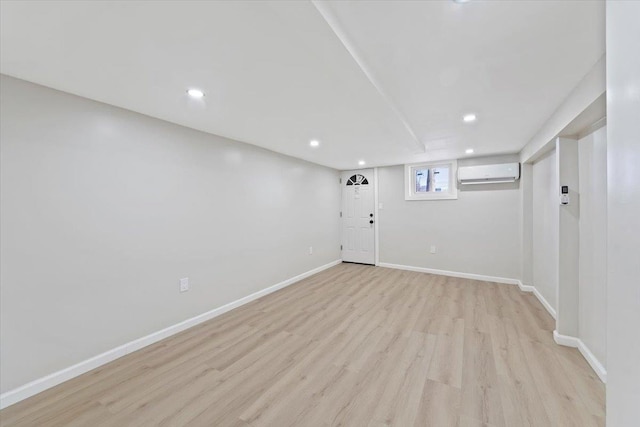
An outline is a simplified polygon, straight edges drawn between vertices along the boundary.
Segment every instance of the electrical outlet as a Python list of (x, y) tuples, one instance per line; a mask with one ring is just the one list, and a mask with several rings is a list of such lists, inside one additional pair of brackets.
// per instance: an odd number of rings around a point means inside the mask
[(311, 245), (309, 248), (309, 255), (312, 255), (313, 253), (313, 248)]
[(436, 252), (436, 247), (435, 245), (431, 245), (430, 249), (430, 253), (433, 254), (437, 253)]
[(180, 292), (184, 292), (189, 291), (190, 287), (189, 282), (189, 278), (181, 278), (179, 282), (179, 288)]

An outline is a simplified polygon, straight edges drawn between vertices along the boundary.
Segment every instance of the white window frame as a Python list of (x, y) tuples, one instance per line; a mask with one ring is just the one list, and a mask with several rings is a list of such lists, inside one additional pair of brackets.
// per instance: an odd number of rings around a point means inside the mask
[[(446, 161), (406, 164), (405, 167), (405, 200), (453, 200), (458, 198), (457, 183), (457, 160), (446, 160)], [(445, 192), (433, 192), (417, 193), (415, 190), (415, 169), (430, 169), (435, 167), (449, 167), (449, 191)]]

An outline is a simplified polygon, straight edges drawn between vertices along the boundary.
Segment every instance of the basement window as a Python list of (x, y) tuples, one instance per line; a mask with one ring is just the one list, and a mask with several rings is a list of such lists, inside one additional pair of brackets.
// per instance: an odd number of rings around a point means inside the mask
[(457, 199), (457, 189), (456, 184), (457, 164), (456, 160), (442, 162), (424, 163), (405, 165), (405, 200), (446, 200)]

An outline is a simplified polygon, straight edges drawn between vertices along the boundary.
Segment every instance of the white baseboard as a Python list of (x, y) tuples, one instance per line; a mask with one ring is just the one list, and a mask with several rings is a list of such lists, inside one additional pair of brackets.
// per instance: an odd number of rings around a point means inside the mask
[(516, 279), (468, 273), (458, 272), (421, 267), (410, 266), (387, 263), (379, 263), (378, 266), (383, 267), (411, 271), (427, 273), (446, 276), (478, 280), (491, 282), (518, 285), (519, 289), (524, 292), (532, 292), (538, 299), (544, 307), (555, 320), (556, 318), (556, 311), (535, 287), (530, 285), (524, 285), (520, 280)]
[(553, 333), (554, 340), (557, 344), (569, 347), (577, 348), (603, 383), (606, 384), (607, 374), (606, 370), (603, 366), (582, 340), (576, 337), (559, 334), (555, 329)]
[(553, 332), (553, 336), (554, 340), (557, 344), (565, 346), (574, 348), (578, 348), (578, 342), (580, 341), (578, 338), (566, 335), (559, 334), (555, 329)]
[(521, 291), (525, 292), (529, 292), (533, 293), (535, 289), (535, 287), (530, 285), (524, 285), (519, 279), (518, 282), (518, 286)]
[(521, 291), (525, 292), (529, 292), (533, 293), (547, 311), (555, 320), (556, 318), (556, 311), (551, 305), (537, 289), (533, 286), (529, 285), (524, 285), (519, 281), (518, 285)]
[(15, 389), (11, 390), (0, 395), (0, 409), (4, 408), (71, 379), (110, 362), (121, 357), (211, 319), (221, 315), (233, 309), (248, 303), (336, 265), (340, 264), (343, 260), (337, 260), (308, 271), (242, 298), (148, 335), (112, 349), (79, 363), (28, 383)]
[(499, 283), (519, 285), (520, 281), (517, 279), (506, 278), (500, 277), (490, 276), (468, 273), (447, 271), (422, 267), (418, 267), (395, 264), (387, 263), (379, 263), (378, 266), (383, 267), (403, 270), (427, 273), (432, 274), (439, 275), (462, 278), (484, 281)]
[(557, 317), (556, 311), (551, 305), (538, 290), (534, 286), (533, 291), (534, 294), (544, 307), (555, 320)]
[[(490, 276), (468, 273), (455, 272), (428, 268), (386, 263), (379, 263), (378, 266), (382, 267), (412, 271), (454, 277), (508, 284), (514, 284), (518, 286), (521, 291), (533, 293), (543, 306), (554, 319), (556, 319), (556, 311), (538, 290), (533, 286), (523, 284), (520, 280), (508, 278)], [(577, 348), (601, 380), (606, 384), (606, 371), (603, 366), (588, 348), (580, 339), (569, 336), (561, 335), (554, 331), (553, 335), (556, 343), (562, 345)]]

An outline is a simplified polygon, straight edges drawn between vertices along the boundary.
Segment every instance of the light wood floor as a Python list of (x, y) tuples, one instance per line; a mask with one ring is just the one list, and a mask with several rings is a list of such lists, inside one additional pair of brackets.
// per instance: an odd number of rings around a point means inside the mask
[(514, 286), (350, 264), (342, 264), (86, 374), (1, 411), (2, 426), (184, 426), (436, 426), (581, 426), (604, 425), (604, 387), (577, 350), (556, 345), (552, 339), (553, 321), (533, 295), (522, 293)]

